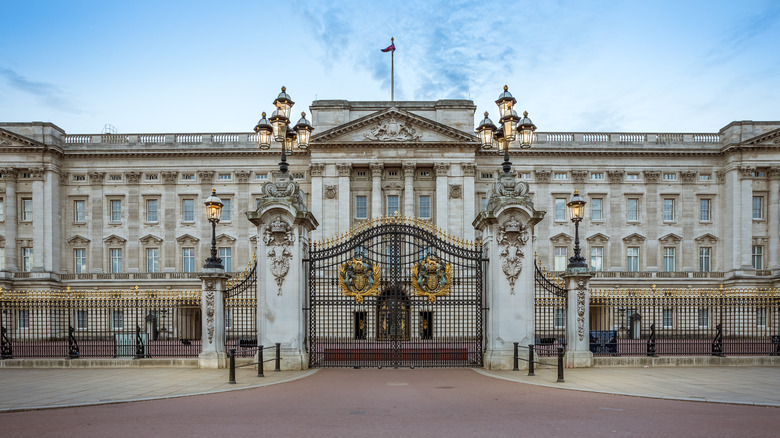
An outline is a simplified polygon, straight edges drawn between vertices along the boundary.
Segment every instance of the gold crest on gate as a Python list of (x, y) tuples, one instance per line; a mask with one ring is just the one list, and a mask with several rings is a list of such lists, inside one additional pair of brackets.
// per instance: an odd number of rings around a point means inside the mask
[(364, 254), (364, 251), (357, 250), (352, 259), (339, 266), (339, 287), (343, 296), (353, 296), (355, 300), (358, 304), (362, 303), (365, 297), (378, 295), (380, 280), (380, 266), (372, 263)]
[(438, 297), (449, 295), (451, 289), (452, 277), (452, 265), (441, 261), (434, 255), (428, 255), (425, 260), (412, 267), (412, 284), (415, 294), (419, 296), (426, 296), (431, 303), (434, 303)]

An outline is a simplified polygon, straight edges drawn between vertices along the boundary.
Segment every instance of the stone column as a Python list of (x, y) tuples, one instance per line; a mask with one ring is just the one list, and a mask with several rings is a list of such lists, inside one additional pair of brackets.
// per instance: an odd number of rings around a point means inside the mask
[(414, 180), (416, 165), (415, 163), (403, 163), (404, 181), (404, 199), (403, 206), (404, 216), (411, 217), (416, 217), (417, 215), (415, 211)]
[(738, 269), (742, 271), (752, 271), (752, 242), (753, 235), (752, 230), (753, 226), (752, 213), (752, 202), (753, 192), (752, 187), (754, 167), (741, 167), (740, 170), (741, 177), (739, 183), (739, 191), (738, 196), (742, 207), (738, 209), (740, 222), (734, 222), (734, 228), (735, 234), (740, 235), (740, 249), (738, 261), (739, 265)]
[(224, 294), (225, 286), (228, 276), (223, 269), (204, 268), (200, 278), (202, 282), (201, 298), (202, 332), (201, 336), (202, 348), (198, 361), (200, 368), (226, 368), (227, 365), (225, 343)]
[[(623, 197), (622, 185), (625, 173), (623, 170), (608, 170), (607, 174), (609, 182), (609, 204), (601, 206), (604, 210), (608, 208), (609, 213), (605, 215), (607, 230), (615, 230), (619, 232), (626, 229), (626, 201)], [(609, 248), (603, 255), (604, 270), (615, 271), (620, 271), (624, 269), (623, 264), (625, 260), (625, 254), (622, 245), (622, 239), (618, 238), (613, 238), (608, 242)], [(608, 267), (605, 263), (609, 263)]]
[(449, 164), (445, 163), (438, 163), (435, 165), (436, 181), (436, 189), (435, 223), (438, 228), (443, 231), (448, 231), (448, 210), (447, 206), (449, 185), (448, 184), (448, 176)]
[(370, 165), (372, 176), (372, 187), (371, 210), (371, 218), (378, 218), (382, 216), (382, 199), (381, 180), (383, 169), (383, 163), (371, 163)]
[(562, 276), (565, 282), (568, 293), (567, 302), (566, 337), (566, 345), (565, 362), (566, 366), (577, 368), (593, 366), (593, 355), (589, 348), (589, 332), (590, 328), (589, 315), (589, 305), (590, 301), (589, 282), (592, 274), (585, 272), (574, 272), (567, 270)]
[(769, 240), (768, 269), (775, 271), (780, 270), (780, 166), (774, 166), (768, 169), (769, 187), (769, 197), (767, 209), (767, 215)]
[[(646, 191), (644, 199), (640, 198), (640, 222), (644, 224), (652, 223), (663, 224), (663, 201), (659, 199), (658, 188), (658, 183), (661, 177), (661, 172), (656, 170), (645, 170), (644, 175), (646, 182)], [(646, 238), (644, 248), (644, 255), (640, 249), (640, 271), (660, 271), (662, 266), (662, 260), (659, 260), (659, 243), (658, 239), (660, 235), (651, 235), (649, 229), (646, 233)], [(646, 217), (642, 217), (641, 207), (643, 201), (646, 207)], [(661, 226), (655, 229), (662, 230)], [(645, 268), (641, 267), (644, 262)], [(679, 213), (681, 208), (677, 208)]]
[[(323, 178), (322, 178), (325, 165), (322, 163), (310, 163), (311, 189), (311, 204), (312, 214), (316, 217), (323, 218)], [(312, 239), (317, 240), (322, 238), (320, 230), (318, 229), (312, 232)], [(340, 199), (343, 202), (347, 204), (351, 204), (348, 197), (346, 200)]]
[(122, 221), (126, 224), (124, 227), (127, 231), (126, 253), (124, 259), (124, 271), (131, 273), (140, 272), (140, 236), (140, 230), (145, 218), (142, 217), (142, 208), (140, 205), (140, 188), (139, 184), (132, 184), (127, 186), (127, 193), (125, 211), (126, 219)]
[(46, 223), (45, 217), (48, 210), (45, 205), (43, 173), (43, 169), (32, 169), (32, 180), (33, 226), (33, 262), (32, 271), (37, 272), (42, 272), (45, 270), (44, 265), (44, 253), (50, 242), (47, 242)]
[(475, 185), (476, 163), (462, 163), (463, 175), (463, 231), (462, 229), (463, 236), (466, 240), (471, 241), (475, 238), (474, 228), (468, 221), (468, 219), (475, 217)]
[[(164, 187), (158, 208), (158, 223), (162, 224), (161, 232), (163, 240), (162, 247), (160, 251), (158, 263), (160, 272), (174, 272), (177, 270), (175, 262), (176, 246), (176, 226), (179, 219), (176, 214), (176, 206), (180, 203), (176, 191), (176, 184), (178, 177), (178, 172), (174, 171), (172, 172), (163, 172)], [(145, 261), (145, 254), (141, 253), (140, 259)]]
[(352, 209), (350, 179), (351, 171), (352, 167), (350, 163), (341, 163), (336, 165), (338, 174), (338, 200), (339, 204), (338, 221), (338, 232), (341, 234), (346, 233), (349, 229), (351, 225), (352, 213), (351, 214)]
[[(502, 173), (491, 191), (486, 210), (480, 212), (473, 223), (482, 242), (484, 254), (491, 261), (487, 266), (485, 285), (486, 302), (485, 347), (484, 367), (488, 369), (513, 369), (513, 342), (526, 346), (534, 341), (534, 226), (543, 219), (545, 212), (535, 210), (529, 196), (527, 183), (518, 181), (515, 172), (507, 174)], [(527, 350), (522, 349), (521, 354), (527, 358)], [(522, 367), (527, 367), (527, 362), (522, 362)]]
[(5, 270), (11, 272), (18, 271), (17, 263), (18, 257), (17, 246), (16, 242), (18, 222), (16, 186), (17, 170), (14, 168), (7, 168), (3, 170), (3, 176), (6, 183), (5, 194), (6, 209), (5, 214)]
[(318, 223), (311, 213), (306, 210), (300, 188), (287, 174), (276, 173), (274, 180), (263, 185), (264, 196), (256, 211), (247, 213), (247, 217), (257, 228), (257, 326), (259, 343), (266, 346), (281, 343), (281, 366), (283, 370), (300, 370), (308, 367), (308, 357), (305, 350), (306, 322), (303, 311), (307, 289), (306, 274), (302, 260), (307, 257), (310, 232), (318, 227)]

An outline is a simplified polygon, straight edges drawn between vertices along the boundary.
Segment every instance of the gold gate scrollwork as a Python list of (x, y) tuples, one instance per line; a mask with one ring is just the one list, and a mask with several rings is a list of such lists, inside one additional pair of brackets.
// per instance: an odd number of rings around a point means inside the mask
[(373, 263), (365, 257), (363, 251), (357, 251), (352, 259), (339, 266), (339, 286), (342, 296), (352, 296), (358, 304), (362, 303), (365, 297), (378, 295), (380, 283), (380, 266)]
[(449, 295), (451, 289), (452, 279), (452, 264), (443, 262), (434, 255), (428, 255), (425, 260), (412, 267), (412, 286), (416, 295), (427, 297), (429, 302), (434, 303), (440, 297)]

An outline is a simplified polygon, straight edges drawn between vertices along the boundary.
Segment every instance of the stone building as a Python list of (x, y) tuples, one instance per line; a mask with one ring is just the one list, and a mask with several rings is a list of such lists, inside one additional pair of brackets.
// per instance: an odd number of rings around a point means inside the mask
[[(115, 134), (68, 134), (53, 123), (0, 123), (0, 286), (6, 290), (64, 288), (188, 288), (199, 287), (198, 272), (210, 251), (211, 229), (202, 204), (214, 187), (225, 205), (216, 233), (217, 246), (228, 271), (240, 271), (251, 262), (257, 243), (257, 228), (246, 219), (262, 198), (261, 184), (273, 178), (281, 152), (277, 146), (260, 151), (255, 133)], [(540, 261), (551, 271), (563, 270), (572, 253), (574, 230), (565, 206), (575, 189), (589, 202), (580, 229), (583, 253), (594, 275), (592, 286), (716, 287), (722, 283), (732, 287), (778, 287), (780, 276), (780, 122), (740, 121), (709, 133), (587, 133), (538, 131), (532, 149), (512, 150), (513, 169), (529, 185), (535, 208), (548, 214), (536, 227), (535, 245)], [(473, 221), (486, 204), (488, 192), (501, 171), (502, 156), (482, 150), (474, 132), (476, 106), (469, 100), (441, 100), (433, 102), (355, 102), (340, 100), (317, 100), (310, 107), (314, 131), (309, 149), (289, 156), (290, 172), (305, 194), (306, 206), (320, 224), (311, 234), (312, 240), (330, 239), (372, 218), (397, 215), (418, 217), (459, 239), (475, 239)]]

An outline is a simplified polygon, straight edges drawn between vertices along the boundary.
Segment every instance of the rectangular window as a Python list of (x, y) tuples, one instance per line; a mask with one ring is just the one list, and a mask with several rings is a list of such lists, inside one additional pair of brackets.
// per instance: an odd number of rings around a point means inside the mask
[(222, 200), (223, 204), (220, 221), (226, 222), (227, 221), (231, 221), (231, 200), (229, 199), (224, 199), (224, 198), (220, 200)]
[(367, 332), (367, 312), (354, 312), (354, 340), (365, 340)]
[(87, 269), (86, 264), (86, 249), (81, 248), (79, 249), (74, 249), (74, 273), (86, 273)]
[(2, 198), (0, 198), (0, 222), (4, 222), (5, 221), (4, 204), (4, 199)]
[(356, 175), (359, 177), (363, 177), (367, 176), (367, 172), (365, 171), (356, 171)]
[(146, 248), (146, 271), (150, 273), (154, 273), (159, 272), (159, 248)]
[(627, 271), (634, 272), (639, 271), (639, 247), (627, 247)]
[(663, 221), (675, 221), (675, 205), (674, 199), (668, 198), (663, 198)]
[(554, 271), (565, 271), (567, 264), (567, 247), (563, 246), (556, 246), (554, 249)]
[(672, 247), (664, 247), (663, 264), (663, 271), (667, 272), (671, 272), (675, 271), (675, 264), (676, 248)]
[(764, 307), (758, 307), (760, 308), (756, 308), (756, 325), (760, 327), (765, 327), (766, 325), (766, 308)]
[(592, 221), (602, 221), (603, 219), (602, 206), (603, 208), (603, 200), (600, 198), (591, 198), (591, 217)]
[(698, 326), (701, 328), (705, 328), (709, 327), (709, 309), (705, 308), (699, 308), (698, 311)]
[(219, 174), (218, 177), (219, 180), (231, 180), (232, 175), (229, 173), (225, 174)]
[(116, 330), (120, 330), (124, 328), (124, 311), (122, 310), (113, 310), (112, 313), (112, 319), (113, 329)]
[(700, 174), (699, 176), (699, 180), (702, 181), (707, 181), (711, 180), (711, 175), (709, 174)]
[(226, 272), (232, 272), (232, 248), (226, 247), (220, 247), (219, 250), (219, 257), (221, 258), (223, 266)]
[(268, 179), (268, 175), (266, 174), (256, 174), (255, 177), (258, 180), (264, 180)]
[(425, 219), (431, 219), (431, 196), (418, 196), (418, 214), (420, 218)]
[(711, 204), (710, 199), (700, 199), (700, 221), (707, 222), (711, 220)]
[(80, 330), (84, 330), (88, 329), (88, 310), (77, 310), (77, 326), (76, 328)]
[(146, 199), (146, 222), (158, 222), (158, 199)]
[(664, 308), (663, 311), (663, 328), (673, 328), (674, 326), (674, 312), (673, 308)]
[(0, 247), (0, 270), (6, 269), (5, 268), (5, 249), (4, 247)]
[(110, 200), (110, 222), (115, 222), (113, 223), (121, 222), (122, 218), (122, 204), (121, 200)]
[(146, 174), (146, 180), (149, 181), (156, 181), (160, 178), (158, 178), (158, 174)]
[(32, 212), (33, 210), (32, 198), (21, 198), (21, 221), (28, 222), (33, 220)]
[(639, 198), (627, 198), (627, 221), (639, 221)]
[(481, 178), (484, 179), (493, 179), (493, 173), (490, 173), (484, 172), (482, 173), (481, 174)]
[(182, 222), (194, 222), (194, 199), (183, 199), (182, 202)]
[(33, 264), (33, 248), (29, 247), (23, 247), (22, 250), (22, 272), (31, 272)]
[(121, 273), (123, 268), (122, 257), (122, 249), (118, 248), (114, 248), (109, 250), (110, 258), (110, 267), (111, 273)]
[(399, 207), (399, 196), (395, 195), (387, 195), (387, 203), (386, 216), (391, 217), (398, 213), (400, 214)]
[(74, 200), (74, 222), (79, 223), (85, 223), (85, 200)]
[(420, 335), (421, 339), (425, 340), (429, 340), (433, 339), (433, 311), (421, 311), (420, 314), (420, 324), (421, 322), (420, 331)]
[(367, 196), (355, 196), (355, 219), (367, 219)]
[(566, 180), (567, 178), (567, 173), (563, 172), (555, 172), (554, 175), (554, 179), (557, 180)]
[(761, 245), (752, 245), (752, 265), (753, 269), (758, 270), (762, 270), (764, 265), (763, 260), (764, 247)]
[(603, 271), (603, 247), (591, 247), (591, 253), (590, 266), (592, 271)]
[(520, 178), (523, 179), (527, 180), (531, 178), (530, 173), (526, 172), (522, 172), (521, 174), (520, 172)]
[(122, 181), (122, 175), (118, 174), (111, 174), (109, 178), (110, 181)]
[(591, 179), (594, 180), (603, 180), (604, 178), (604, 174), (601, 172), (597, 172), (599, 173), (591, 173)]
[(626, 180), (638, 180), (639, 178), (639, 174), (633, 173), (628, 173), (626, 176)]
[(182, 174), (182, 180), (187, 181), (194, 181), (195, 179), (195, 175), (193, 174)]
[(195, 263), (194, 248), (182, 248), (182, 268), (183, 272), (195, 272)]
[(554, 198), (554, 221), (566, 221), (566, 198)]
[(663, 179), (668, 181), (669, 180), (676, 180), (676, 173), (664, 173), (663, 175)]
[(29, 310), (25, 309), (20, 309), (17, 313), (17, 329), (24, 330), (29, 329)]
[(702, 272), (709, 272), (711, 269), (711, 247), (700, 247), (699, 250), (699, 270)]
[(763, 203), (764, 198), (761, 196), (754, 196), (752, 202), (752, 219), (763, 219), (763, 207), (764, 201)]
[(566, 326), (566, 309), (564, 308), (555, 308), (554, 320), (554, 324), (555, 328), (565, 328)]

